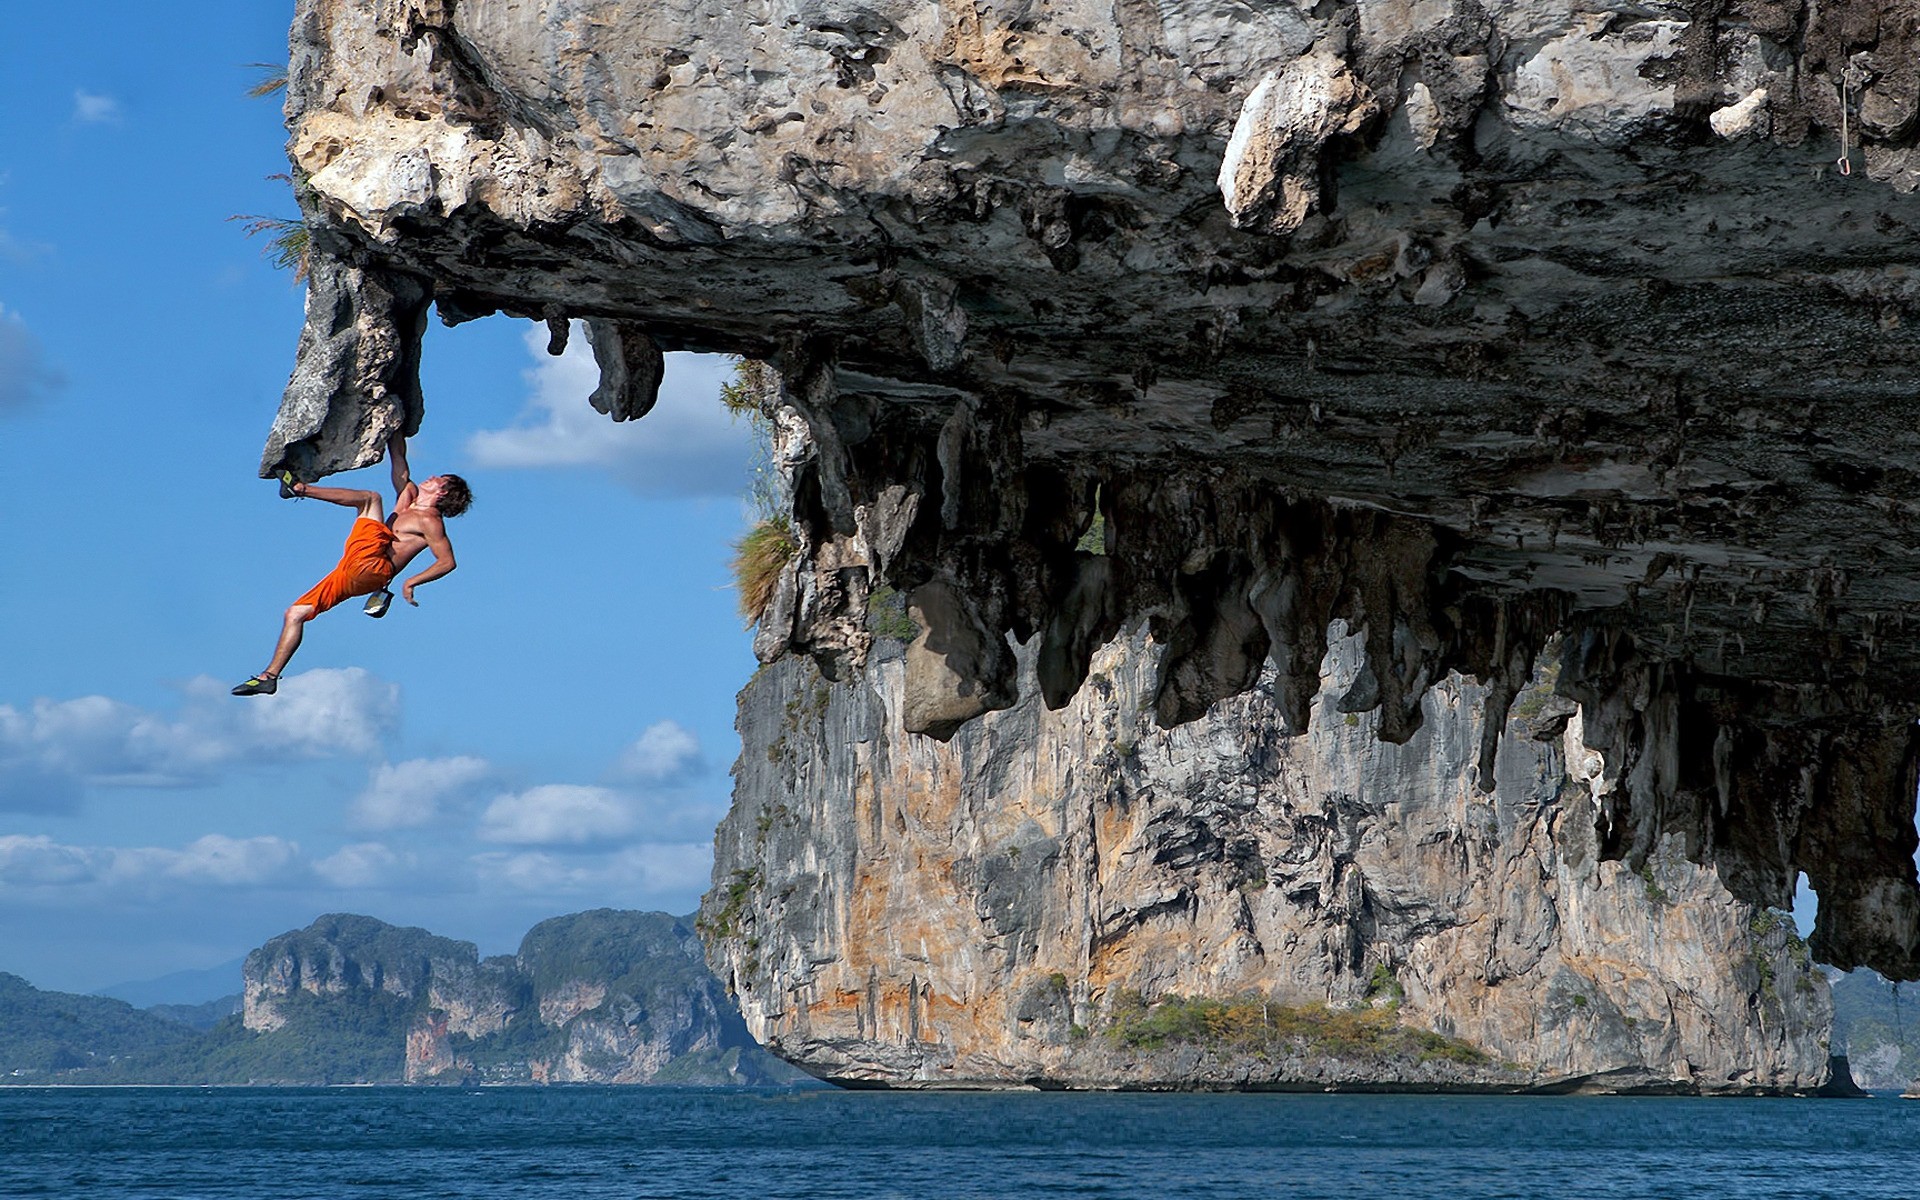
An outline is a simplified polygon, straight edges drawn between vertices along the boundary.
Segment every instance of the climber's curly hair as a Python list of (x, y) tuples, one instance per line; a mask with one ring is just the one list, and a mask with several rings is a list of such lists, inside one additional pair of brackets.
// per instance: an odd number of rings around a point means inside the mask
[(469, 485), (462, 477), (452, 474), (444, 476), (446, 482), (436, 506), (436, 511), (444, 518), (458, 517), (467, 511), (472, 501), (472, 493)]

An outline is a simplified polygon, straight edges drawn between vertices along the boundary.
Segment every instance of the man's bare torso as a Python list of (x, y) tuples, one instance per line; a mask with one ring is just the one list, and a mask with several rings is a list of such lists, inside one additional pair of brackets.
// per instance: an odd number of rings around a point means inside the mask
[(429, 543), (429, 536), (442, 533), (445, 524), (435, 511), (413, 508), (397, 510), (388, 516), (386, 523), (394, 534), (394, 540), (386, 553), (397, 576)]

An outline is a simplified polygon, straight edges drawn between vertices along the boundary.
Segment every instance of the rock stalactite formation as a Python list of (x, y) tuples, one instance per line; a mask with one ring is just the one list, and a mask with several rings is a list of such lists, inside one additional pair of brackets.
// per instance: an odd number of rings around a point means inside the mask
[[(1486, 688), (1450, 675), (1423, 694), (1424, 724), (1401, 746), (1379, 740), (1384, 714), (1338, 712), (1365, 669), (1360, 638), (1337, 640), (1316, 688), (1309, 734), (1290, 736), (1277, 669), (1197, 720), (1164, 730), (1152, 716), (1157, 659), (1171, 652), (1138, 632), (1095, 651), (1086, 684), (1057, 712), (1043, 707), (1027, 651), (1025, 700), (966, 725), (945, 745), (900, 730), (912, 667), (899, 652), (877, 653), (861, 677), (831, 684), (803, 659), (765, 670), (743, 695), (736, 805), (716, 836), (715, 886), (701, 912), (716, 973), (728, 980), (756, 1037), (787, 1059), (829, 1079), (894, 1085), (1251, 1086), (1403, 1083), (1721, 1092), (1815, 1090), (1828, 1072), (1829, 988), (1785, 916), (1742, 904), (1669, 833), (1636, 869), (1603, 858), (1577, 722), (1544, 681), (1522, 691), (1490, 791), (1473, 785)], [(1292, 1058), (1189, 1043), (1175, 1062), (1114, 1037), (1115, 1018), (1131, 995), (1230, 998), (1251, 991), (1277, 1004), (1364, 1007), (1398, 994), (1400, 1020), (1473, 1044), (1494, 1059), (1475, 1070), (1442, 1072), (1430, 1061), (1357, 1064), (1336, 1048)]]
[[(1920, 306), (1920, 22), (1915, 0), (1756, 0), (1670, 5), (1538, 3), (1126, 5), (858, 0), (722, 7), (693, 0), (301, 0), (294, 23), (287, 117), (316, 267), (298, 365), (263, 465), (316, 474), (371, 462), (385, 432), (421, 419), (411, 374), (427, 299), (448, 323), (491, 314), (588, 322), (606, 376), (592, 403), (618, 420), (646, 412), (663, 348), (736, 352), (776, 363), (801, 553), (761, 626), (762, 657), (802, 653), (848, 678), (867, 655), (866, 598), (883, 582), (911, 596), (927, 632), (909, 656), (909, 727), (945, 737), (1018, 695), (1008, 642), (1040, 638), (1035, 683), (1050, 706), (1071, 702), (1095, 648), (1141, 617), (1164, 648), (1151, 706), (1163, 724), (1194, 720), (1277, 667), (1279, 712), (1296, 727), (1333, 618), (1365, 632), (1368, 664), (1339, 702), (1398, 744), (1417, 735), (1427, 689), (1457, 670), (1487, 683), (1490, 730), (1552, 633), (1566, 649), (1560, 687), (1582, 706), (1602, 853), (1636, 867), (1672, 838), (1748, 903), (1785, 905), (1802, 870), (1822, 899), (1815, 946), (1827, 961), (1920, 976), (1920, 896), (1913, 866), (1919, 612)], [(1474, 757), (1482, 781), (1498, 774), (1492, 742)], [(1078, 548), (1097, 522), (1108, 556)]]

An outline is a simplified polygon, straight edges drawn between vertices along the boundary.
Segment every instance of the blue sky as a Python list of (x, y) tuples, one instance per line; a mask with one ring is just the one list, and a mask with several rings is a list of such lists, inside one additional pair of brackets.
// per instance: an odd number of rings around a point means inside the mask
[[(302, 293), (229, 216), (289, 214), (279, 101), (248, 98), (255, 62), (283, 62), (291, 3), (221, 0), (183, 6), (113, 0), (73, 14), (32, 5), (11, 14), (0, 50), (0, 664), (0, 968), (63, 991), (216, 964), (325, 911), (356, 911), (509, 950), (532, 921), (596, 905), (690, 910), (707, 883), (712, 828), (727, 805), (734, 695), (754, 666), (727, 584), (728, 543), (741, 532), (749, 437), (716, 403), (726, 363), (676, 354), (660, 407), (643, 421), (615, 427), (585, 404), (596, 376), (582, 336), (563, 359), (545, 357), (543, 330), (502, 316), (427, 334), (427, 421), (411, 452), (417, 475), (457, 470), (474, 484), (474, 511), (449, 525), (461, 567), (376, 623), (349, 605), (315, 620), (278, 696), (241, 701), (225, 690), (266, 663), (282, 609), (334, 564), (352, 513), (316, 502), (285, 502), (254, 473), (299, 334)], [(384, 466), (336, 479), (386, 489)]]

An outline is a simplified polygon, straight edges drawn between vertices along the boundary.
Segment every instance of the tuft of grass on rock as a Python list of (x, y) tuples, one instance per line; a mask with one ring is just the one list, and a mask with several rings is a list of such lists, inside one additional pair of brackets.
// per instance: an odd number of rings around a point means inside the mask
[(869, 593), (866, 628), (878, 638), (906, 643), (912, 642), (919, 635), (919, 628), (910, 615), (904, 594), (889, 586), (879, 585)]
[(275, 268), (293, 270), (295, 282), (302, 282), (308, 274), (310, 245), (308, 228), (303, 220), (244, 214), (228, 218), (247, 222), (244, 229), (248, 237), (265, 236), (267, 241), (263, 252)]
[(288, 85), (289, 71), (287, 64), (257, 62), (248, 65), (259, 74), (256, 81), (248, 90), (247, 95), (251, 98), (262, 98), (283, 92)]
[(772, 596), (781, 572), (799, 551), (790, 520), (782, 514), (763, 518), (735, 543), (731, 565), (737, 590), (739, 611), (749, 627), (760, 621)]

